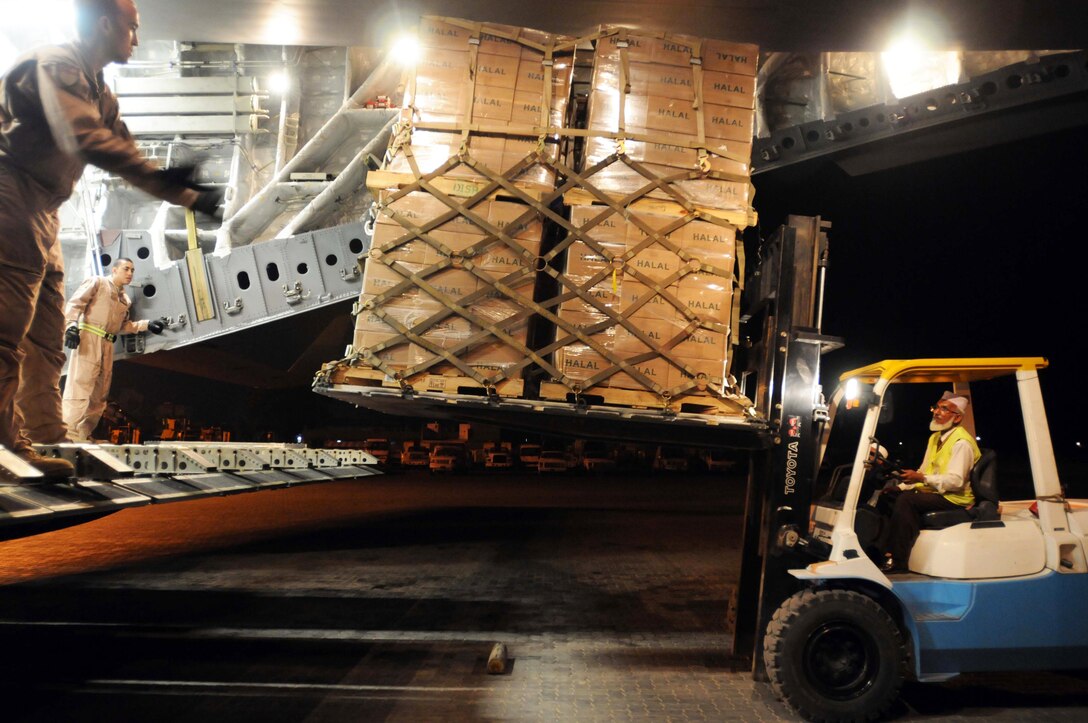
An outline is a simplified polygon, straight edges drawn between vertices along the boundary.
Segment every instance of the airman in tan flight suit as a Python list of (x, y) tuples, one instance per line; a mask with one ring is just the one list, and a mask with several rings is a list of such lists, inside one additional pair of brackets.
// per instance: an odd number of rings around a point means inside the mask
[(104, 81), (102, 70), (108, 63), (126, 63), (137, 43), (138, 14), (133, 0), (75, 0), (78, 38), (74, 43), (40, 48), (23, 55), (0, 80), (0, 296), (5, 307), (0, 315), (0, 443), (50, 477), (71, 476), (73, 465), (63, 460), (41, 457), (29, 444), (63, 442), (67, 433), (61, 416), (60, 373), (63, 363), (63, 261), (58, 236), (57, 210), (70, 195), (87, 162), (111, 172), (156, 197), (215, 216), (223, 194), (220, 190), (195, 191), (188, 182), (189, 169), (160, 170), (145, 160), (119, 115), (118, 101)]
[(160, 320), (133, 321), (130, 317), (131, 301), (123, 288), (133, 280), (134, 264), (130, 259), (120, 258), (113, 264), (110, 277), (91, 277), (82, 282), (69, 300), (65, 310), (65, 345), (75, 350), (70, 361), (63, 397), (63, 417), (71, 441), (88, 442), (106, 407), (106, 397), (111, 387), (114, 344), (119, 334), (130, 334), (149, 331), (160, 335), (165, 327)]

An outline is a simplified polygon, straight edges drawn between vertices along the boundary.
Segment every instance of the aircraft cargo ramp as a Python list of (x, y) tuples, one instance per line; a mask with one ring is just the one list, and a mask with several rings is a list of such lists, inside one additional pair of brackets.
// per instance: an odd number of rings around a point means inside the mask
[(45, 482), (36, 470), (6, 450), (0, 447), (0, 539), (48, 531), (109, 514), (126, 508), (364, 477), (380, 474), (376, 458), (359, 449), (311, 449), (300, 445), (271, 443), (164, 442), (144, 445), (108, 445), (68, 444), (36, 447), (42, 455), (71, 460), (78, 476), (70, 482)]

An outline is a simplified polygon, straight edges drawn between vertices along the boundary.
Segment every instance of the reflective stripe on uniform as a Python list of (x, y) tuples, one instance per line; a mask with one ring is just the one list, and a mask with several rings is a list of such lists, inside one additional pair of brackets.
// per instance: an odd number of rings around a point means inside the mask
[(84, 322), (79, 322), (78, 326), (80, 330), (88, 331), (103, 338), (107, 341), (111, 343), (115, 342), (117, 338), (117, 334), (110, 333), (100, 327)]

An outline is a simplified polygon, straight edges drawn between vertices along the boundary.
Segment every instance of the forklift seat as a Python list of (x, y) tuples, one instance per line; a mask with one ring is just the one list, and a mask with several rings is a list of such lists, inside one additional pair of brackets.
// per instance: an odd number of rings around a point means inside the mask
[(921, 529), (941, 529), (965, 522), (986, 521), (999, 519), (998, 506), (998, 497), (996, 481), (996, 453), (991, 449), (983, 449), (979, 460), (970, 471), (970, 483), (976, 499), (971, 507), (954, 510), (943, 510), (927, 512), (921, 516)]

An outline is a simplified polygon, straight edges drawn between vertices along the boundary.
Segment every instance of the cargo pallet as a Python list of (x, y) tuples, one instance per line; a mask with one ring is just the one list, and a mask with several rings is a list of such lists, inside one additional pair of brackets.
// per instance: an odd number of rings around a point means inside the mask
[(396, 378), (378, 369), (360, 366), (351, 365), (339, 368), (336, 378), (361, 387), (382, 387), (396, 389), (407, 389), (431, 392), (443, 392), (494, 395), (502, 397), (519, 398), (524, 394), (524, 381), (520, 379), (509, 379), (500, 381), (492, 385), (484, 384), (473, 378), (455, 374), (423, 373)]

